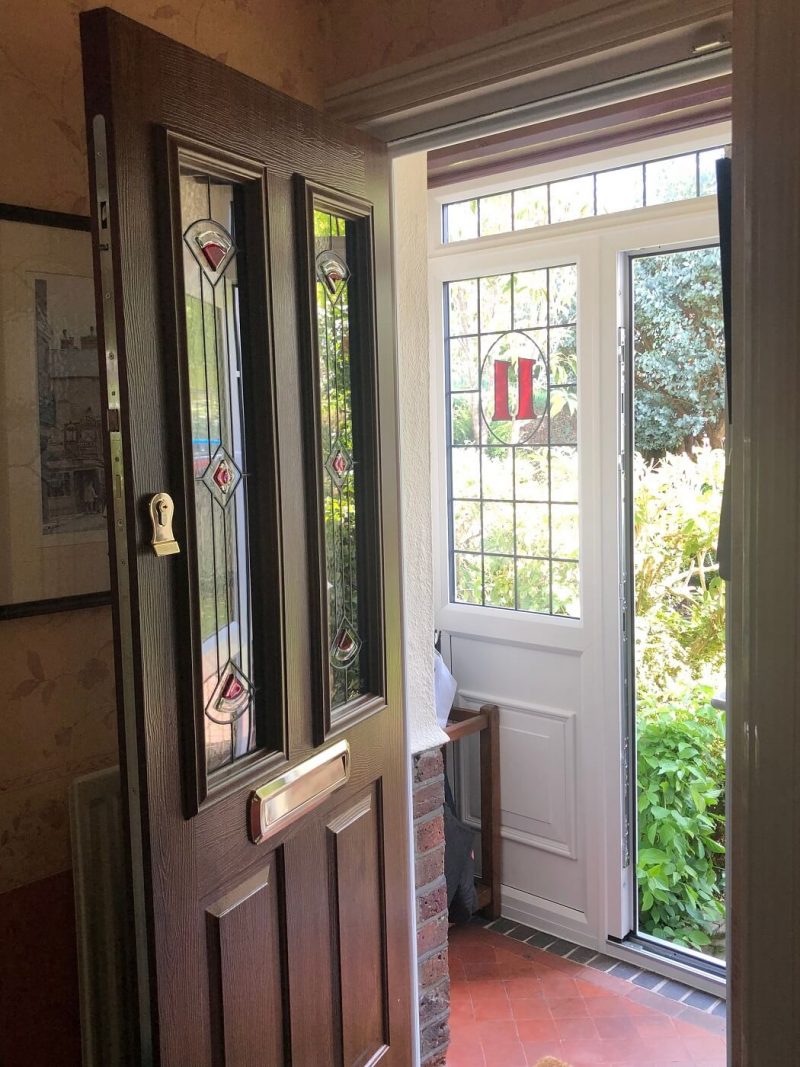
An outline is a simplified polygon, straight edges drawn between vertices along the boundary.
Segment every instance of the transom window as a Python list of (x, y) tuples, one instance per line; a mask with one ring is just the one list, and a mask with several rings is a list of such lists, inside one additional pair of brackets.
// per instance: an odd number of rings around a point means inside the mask
[(444, 330), (446, 361), (451, 600), (457, 602), (569, 617), (580, 615), (579, 580), (577, 321), (577, 265), (567, 264), (450, 282), (444, 284)]
[(716, 193), (716, 160), (724, 155), (724, 148), (718, 147), (594, 172), (556, 181), (443, 204), (442, 231), (445, 244), (617, 212), (690, 199)]

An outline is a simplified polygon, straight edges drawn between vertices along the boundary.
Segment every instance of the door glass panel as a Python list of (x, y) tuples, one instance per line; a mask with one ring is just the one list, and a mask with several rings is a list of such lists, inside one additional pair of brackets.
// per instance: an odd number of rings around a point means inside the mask
[(350, 306), (352, 276), (348, 262), (347, 231), (351, 223), (341, 215), (317, 209), (314, 213), (314, 233), (321, 446), (325, 576), (327, 588), (328, 644), (330, 667), (330, 708), (333, 713), (366, 692), (362, 660), (364, 637), (360, 621), (359, 588), (358, 504), (354, 426)]
[(236, 243), (235, 185), (184, 166), (180, 174), (180, 189), (187, 357), (185, 370), (191, 435), (193, 482), (187, 493), (192, 497), (195, 526), (194, 574), (199, 615), (206, 768), (208, 773), (233, 764), (256, 749), (256, 724), (252, 678), (253, 642), (248, 531), (248, 495), (240, 341), (239, 260)]

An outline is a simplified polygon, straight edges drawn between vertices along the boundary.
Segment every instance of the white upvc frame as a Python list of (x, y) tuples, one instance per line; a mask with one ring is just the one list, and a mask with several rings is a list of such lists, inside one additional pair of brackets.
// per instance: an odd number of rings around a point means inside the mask
[[(455, 250), (475, 250), (510, 238), (550, 231), (567, 223), (535, 227), (526, 230), (444, 244), (442, 237), (442, 209), (445, 204), (585, 175), (605, 170), (722, 146), (730, 142), (731, 132), (730, 123), (719, 123), (688, 131), (683, 131), (639, 141), (629, 145), (602, 149), (569, 158), (559, 163), (550, 162), (508, 170), (502, 174), (438, 187), (429, 192), (429, 252), (432, 257), (451, 254)], [(618, 219), (632, 213), (620, 212), (611, 215), (595, 216), (578, 221), (582, 230), (599, 219)], [(635, 209), (635, 213), (654, 210), (654, 207)]]
[[(634, 871), (623, 867), (623, 775), (621, 755), (626, 726), (623, 704), (620, 592), (622, 539), (619, 457), (621, 438), (618, 326), (624, 325), (625, 264), (629, 254), (689, 247), (718, 240), (716, 197), (704, 197), (447, 245), (432, 243), (429, 262), (431, 381), (431, 457), (435, 610), (437, 626), (447, 632), (484, 640), (582, 654), (591, 683), (582, 686), (583, 750), (602, 757), (583, 760), (580, 805), (591, 811), (587, 840), (591, 845), (587, 942), (603, 948), (609, 936), (622, 938), (633, 928)], [(578, 263), (578, 423), (581, 616), (578, 620), (450, 602), (443, 318), (442, 286), (448, 281), (566, 263)], [(690, 140), (685, 135), (675, 153), (727, 143), (731, 131), (722, 126)], [(453, 194), (440, 188), (429, 195), (430, 218), (441, 218), (440, 205)], [(629, 158), (644, 158), (641, 146)], [(577, 163), (575, 173), (586, 171), (585, 164)], [(479, 192), (495, 191), (494, 182)]]

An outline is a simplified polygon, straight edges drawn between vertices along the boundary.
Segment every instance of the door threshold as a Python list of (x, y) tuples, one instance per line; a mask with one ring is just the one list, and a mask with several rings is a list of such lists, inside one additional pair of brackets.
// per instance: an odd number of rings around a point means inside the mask
[(691, 989), (707, 993), (725, 1001), (727, 993), (727, 983), (725, 965), (711, 959), (703, 960), (678, 951), (652, 944), (648, 940), (632, 935), (623, 940), (609, 938), (606, 945), (608, 955), (639, 966), (645, 973), (687, 986)]
[(670, 1000), (674, 1003), (681, 1003), (710, 1015), (725, 1016), (726, 982), (724, 977), (684, 962), (667, 960), (660, 954), (631, 941), (610, 940), (592, 945), (568, 941), (564, 937), (539, 930), (504, 917), (493, 922), (477, 919), (472, 920), (494, 931), (592, 969), (603, 971)]

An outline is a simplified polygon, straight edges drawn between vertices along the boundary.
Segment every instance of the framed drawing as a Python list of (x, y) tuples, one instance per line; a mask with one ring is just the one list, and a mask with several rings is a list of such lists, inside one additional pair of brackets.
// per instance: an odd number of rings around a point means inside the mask
[(81, 606), (109, 600), (106, 500), (98, 352), (96, 332), (89, 219), (0, 205), (0, 545), (0, 618)]

